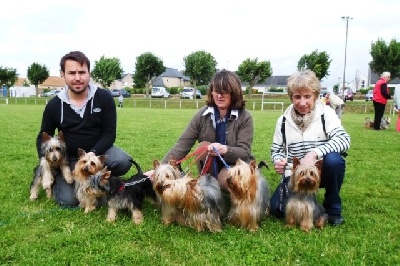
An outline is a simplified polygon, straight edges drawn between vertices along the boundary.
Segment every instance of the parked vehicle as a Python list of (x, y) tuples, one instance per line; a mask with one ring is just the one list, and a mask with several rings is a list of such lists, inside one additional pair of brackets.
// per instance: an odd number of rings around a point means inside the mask
[(342, 98), (345, 103), (348, 100), (353, 101), (354, 99), (354, 94), (351, 89), (347, 87), (343, 92)]
[(48, 92), (44, 93), (43, 94), (44, 97), (53, 97), (57, 95), (60, 91), (61, 90), (55, 90), (57, 89), (53, 90), (52, 90)]
[(324, 89), (320, 91), (319, 99), (320, 98), (325, 97), (325, 95), (328, 91)]
[(131, 94), (125, 90), (123, 89), (113, 89), (111, 92), (112, 96), (115, 97), (119, 97), (122, 93), (123, 98), (130, 98), (131, 96)]
[(368, 101), (372, 100), (370, 101), (372, 101), (373, 95), (373, 90), (369, 90), (365, 96), (365, 100)]
[(344, 97), (344, 102), (346, 102), (348, 100), (353, 101), (354, 100), (354, 96), (353, 92), (349, 91), (348, 92)]
[[(180, 99), (193, 99), (194, 97), (194, 88), (190, 87), (184, 87), (181, 93)], [(202, 98), (202, 94), (201, 94), (200, 90), (197, 89), (196, 92), (196, 99), (200, 99)]]
[(172, 96), (170, 94), (165, 87), (153, 87), (151, 93), (151, 97), (154, 98), (168, 98)]

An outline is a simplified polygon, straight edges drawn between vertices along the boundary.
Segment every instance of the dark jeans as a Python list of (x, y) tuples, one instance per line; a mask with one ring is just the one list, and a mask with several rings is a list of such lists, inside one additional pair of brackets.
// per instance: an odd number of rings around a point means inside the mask
[[(105, 152), (107, 156), (105, 164), (114, 176), (121, 176), (127, 173), (132, 165), (130, 161), (131, 157), (124, 151), (116, 146), (113, 146)], [(79, 203), (76, 197), (75, 188), (75, 184), (68, 184), (65, 180), (61, 174), (56, 176), (55, 181), (53, 185), (53, 192), (54, 198), (57, 203), (62, 206), (78, 206)], [(72, 171), (75, 167), (76, 161), (71, 161), (70, 165)]]
[(381, 120), (382, 120), (384, 114), (385, 108), (385, 104), (380, 103), (375, 101), (373, 101), (374, 108), (375, 112), (374, 119), (374, 129), (380, 129)]
[[(342, 211), (342, 206), (341, 199), (339, 194), (344, 179), (346, 164), (345, 166), (345, 161), (342, 156), (338, 153), (330, 153), (325, 155), (323, 159), (323, 167), (321, 179), (321, 183), (320, 187), (325, 189), (325, 193), (324, 198), (323, 205), (328, 215), (340, 215)], [(279, 185), (271, 197), (270, 204), (271, 208), (270, 213), (275, 216), (279, 218), (284, 218), (284, 211), (277, 210), (274, 206), (278, 206), (280, 199), (280, 191)], [(287, 197), (284, 200), (284, 204), (286, 204)]]

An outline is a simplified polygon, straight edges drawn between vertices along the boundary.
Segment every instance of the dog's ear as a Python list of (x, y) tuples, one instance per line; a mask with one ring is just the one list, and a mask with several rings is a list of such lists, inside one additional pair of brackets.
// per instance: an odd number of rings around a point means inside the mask
[(105, 171), (102, 176), (102, 181), (105, 180), (109, 179), (109, 178), (111, 175), (111, 171)]
[(46, 142), (50, 140), (51, 139), (50, 134), (49, 136), (46, 132), (42, 132), (42, 142)]
[(323, 161), (321, 158), (321, 160), (317, 160), (315, 164), (315, 165), (321, 174), (322, 171)]
[(238, 160), (237, 158), (236, 165), (240, 165), (242, 161), (240, 158)]
[(57, 136), (60, 141), (64, 141), (64, 137), (62, 131), (59, 131)]
[(159, 167), (160, 163), (156, 158), (154, 161), (153, 159), (153, 168), (155, 169)]
[(177, 166), (176, 161), (175, 159), (171, 159), (170, 161), (169, 159), (169, 164), (174, 167), (176, 167)]
[(86, 151), (80, 148), (78, 148), (78, 153), (79, 157), (81, 157), (85, 155), (86, 155)]
[(106, 160), (107, 155), (99, 155), (101, 156), (97, 156), (101, 163), (104, 165), (104, 164)]
[(293, 170), (297, 168), (298, 165), (300, 165), (300, 161), (297, 157), (293, 157)]
[(251, 160), (249, 165), (251, 170), (252, 174), (254, 174), (254, 170), (255, 171), (257, 167), (256, 162), (255, 160)]
[(191, 190), (192, 189), (196, 186), (198, 180), (196, 179), (194, 179), (190, 181), (189, 180), (188, 184)]

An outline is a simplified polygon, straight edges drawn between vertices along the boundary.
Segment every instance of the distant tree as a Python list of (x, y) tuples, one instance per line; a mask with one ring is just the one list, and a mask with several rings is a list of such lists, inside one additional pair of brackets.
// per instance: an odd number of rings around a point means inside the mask
[[(210, 53), (203, 51), (196, 51), (183, 58), (185, 67), (184, 74), (189, 77), (194, 88), (194, 95), (196, 95), (197, 85), (204, 85), (208, 84), (213, 76), (216, 72), (216, 67), (217, 63), (214, 57)], [(197, 99), (194, 96), (193, 99)]]
[(258, 83), (264, 83), (267, 78), (271, 77), (273, 72), (270, 61), (264, 61), (258, 62), (258, 58), (252, 59), (248, 58), (239, 65), (238, 69), (237, 74), (243, 82), (249, 82), (249, 88), (248, 93), (251, 97), (253, 86)]
[(122, 69), (120, 59), (115, 57), (111, 58), (107, 58), (103, 55), (100, 59), (99, 61), (95, 61), (95, 64), (92, 72), (91, 73), (91, 77), (97, 82), (101, 84), (103, 88), (108, 88), (111, 86), (112, 82), (116, 80), (121, 79), (123, 70)]
[(328, 76), (329, 76), (329, 68), (332, 61), (327, 53), (328, 52), (318, 52), (318, 50), (314, 50), (311, 54), (307, 55), (307, 54), (303, 55), (300, 59), (297, 67), (299, 71), (303, 68), (311, 70), (314, 72), (320, 81), (324, 78)]
[(15, 83), (17, 81), (18, 75), (16, 71), (16, 69), (5, 67), (0, 66), (0, 89), (4, 84), (8, 88), (12, 87)]
[(162, 60), (150, 52), (147, 52), (140, 55), (136, 58), (135, 71), (133, 75), (133, 79), (136, 87), (137, 88), (145, 86), (146, 90), (146, 98), (150, 97), (149, 96), (149, 89), (151, 84), (151, 80), (156, 77), (160, 75), (165, 71), (165, 67)]
[(49, 71), (46, 65), (41, 65), (38, 63), (34, 62), (30, 67), (29, 65), (27, 72), (27, 76), (31, 83), (31, 84), (35, 85), (35, 87), (36, 95), (40, 94), (39, 93), (38, 85), (44, 82), (49, 76)]
[(333, 86), (333, 91), (336, 95), (339, 91), (339, 86), (340, 85), (336, 84), (334, 85)]
[(383, 39), (379, 38), (375, 43), (371, 43), (371, 48), (370, 52), (372, 60), (369, 64), (372, 71), (379, 74), (388, 70), (391, 74), (392, 78), (400, 77), (400, 43), (395, 40), (397, 39), (392, 39), (388, 45), (387, 45)]

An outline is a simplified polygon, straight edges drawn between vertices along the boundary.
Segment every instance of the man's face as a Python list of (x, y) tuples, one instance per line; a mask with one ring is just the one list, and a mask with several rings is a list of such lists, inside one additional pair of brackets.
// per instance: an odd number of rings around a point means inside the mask
[(67, 60), (65, 63), (65, 72), (62, 72), (61, 75), (64, 79), (66, 83), (66, 84), (71, 92), (78, 94), (85, 92), (88, 87), (88, 86), (90, 79), (90, 73), (87, 65), (85, 64), (81, 65), (80, 63), (73, 60)]

